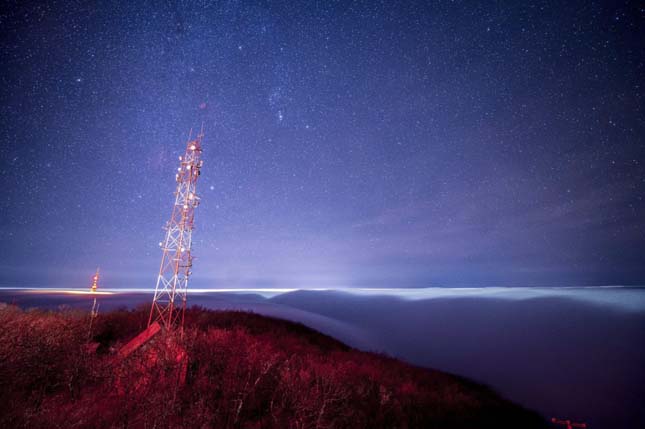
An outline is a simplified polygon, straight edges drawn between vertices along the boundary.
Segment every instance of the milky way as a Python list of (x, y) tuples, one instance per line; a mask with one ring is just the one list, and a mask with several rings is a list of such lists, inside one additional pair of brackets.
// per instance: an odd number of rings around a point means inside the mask
[(307, 2), (254, 3), (220, 2), (162, 7), (139, 1), (113, 5), (70, 2), (46, 5), (4, 4), (0, 15), (1, 105), (0, 285), (84, 287), (98, 265), (107, 287), (153, 287), (160, 258), (161, 229), (170, 214), (176, 164), (190, 128), (205, 124), (204, 171), (198, 185), (203, 201), (196, 214), (194, 287), (382, 287), (526, 285), (636, 284), (645, 280), (645, 204), (643, 88), (644, 58), (643, 9), (635, 2), (422, 2), (391, 3)]

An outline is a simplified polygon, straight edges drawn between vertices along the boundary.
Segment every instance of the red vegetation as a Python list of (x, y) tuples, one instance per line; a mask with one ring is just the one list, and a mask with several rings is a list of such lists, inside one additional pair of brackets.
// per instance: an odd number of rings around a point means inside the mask
[[(69, 312), (23, 311), (11, 305), (0, 308), (0, 398), (0, 427), (90, 427), (269, 428), (479, 428), (538, 428), (546, 425), (539, 417), (500, 398), (488, 389), (463, 379), (436, 371), (418, 368), (387, 357), (358, 351), (302, 325), (243, 312), (219, 312), (193, 308), (186, 312), (186, 332), (182, 338), (162, 332), (128, 357), (120, 358), (116, 351), (145, 328), (147, 309), (123, 310), (101, 315), (97, 318), (91, 344), (87, 345), (87, 314)], [(177, 357), (185, 351), (189, 357), (187, 361)]]

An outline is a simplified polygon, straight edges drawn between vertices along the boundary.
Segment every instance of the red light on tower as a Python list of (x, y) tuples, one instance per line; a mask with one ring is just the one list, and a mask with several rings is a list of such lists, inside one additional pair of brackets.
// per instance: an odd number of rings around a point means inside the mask
[(566, 427), (566, 429), (581, 428), (587, 428), (587, 427), (586, 423), (577, 423), (573, 422), (570, 420), (560, 420), (555, 417), (551, 419), (551, 422), (556, 425), (561, 425)]
[(92, 278), (91, 285), (90, 290), (91, 288), (91, 292), (96, 292), (97, 288), (98, 288), (99, 274), (99, 268), (97, 268), (97, 270), (95, 274)]
[(199, 205), (199, 198), (196, 192), (196, 185), (203, 162), (200, 159), (202, 151), (203, 128), (195, 139), (189, 137), (184, 155), (179, 157), (179, 166), (175, 177), (177, 184), (175, 192), (175, 200), (170, 219), (165, 228), (166, 232), (164, 240), (160, 244), (163, 253), (155, 290), (148, 326), (156, 321), (168, 330), (178, 325), (183, 329), (184, 315), (186, 304), (188, 279), (191, 273), (192, 261), (191, 247), (195, 208)]

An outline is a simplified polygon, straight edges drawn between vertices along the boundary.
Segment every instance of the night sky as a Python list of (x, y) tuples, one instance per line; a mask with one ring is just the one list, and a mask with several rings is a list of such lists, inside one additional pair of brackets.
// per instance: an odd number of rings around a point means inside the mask
[(158, 245), (173, 204), (174, 174), (190, 128), (205, 123), (204, 165), (198, 187), (203, 200), (196, 213), (193, 287), (375, 287), (645, 284), (645, 122), (643, 109), (645, 10), (637, 2), (543, 1), (510, 2), (220, 2), (196, 2), (192, 5), (131, 1), (115, 5), (80, 2), (4, 3), (0, 17), (0, 162), (0, 286), (50, 286), (87, 287), (97, 265), (102, 268), (104, 287), (154, 287), (161, 255)]

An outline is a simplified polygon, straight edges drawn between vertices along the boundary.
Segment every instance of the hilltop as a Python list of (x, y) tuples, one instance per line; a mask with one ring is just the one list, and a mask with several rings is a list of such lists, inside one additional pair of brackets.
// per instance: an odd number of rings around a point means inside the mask
[(119, 310), (99, 315), (88, 342), (88, 314), (74, 311), (51, 312), (39, 310), (24, 311), (4, 304), (0, 310), (0, 400), (0, 427), (151, 427), (340, 428), (421, 428), (541, 428), (547, 426), (540, 417), (501, 398), (489, 389), (465, 379), (434, 370), (416, 367), (386, 356), (355, 350), (336, 340), (299, 324), (245, 312), (190, 308), (186, 314), (186, 330), (183, 337), (162, 333), (144, 347), (126, 358), (119, 357), (118, 350), (146, 327), (148, 309)]

